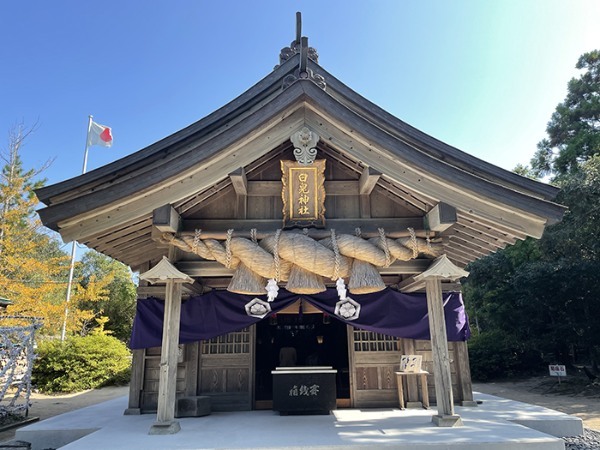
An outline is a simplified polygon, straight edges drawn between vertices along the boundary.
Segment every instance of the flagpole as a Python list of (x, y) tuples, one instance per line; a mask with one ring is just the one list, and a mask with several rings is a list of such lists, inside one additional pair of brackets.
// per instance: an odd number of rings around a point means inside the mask
[[(67, 322), (69, 311), (69, 306), (72, 289), (76, 256), (76, 252), (77, 244), (76, 240), (73, 240), (72, 245), (70, 265), (64, 312), (64, 316), (61, 333), (61, 341), (65, 341), (66, 335)], [(89, 135), (91, 128), (93, 116), (89, 114), (85, 148), (82, 170), (82, 174), (86, 174), (89, 146)]]

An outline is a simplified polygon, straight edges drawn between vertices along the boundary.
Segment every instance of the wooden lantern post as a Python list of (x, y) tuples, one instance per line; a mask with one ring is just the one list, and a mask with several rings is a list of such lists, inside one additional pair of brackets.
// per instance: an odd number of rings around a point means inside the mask
[(426, 271), (416, 276), (415, 280), (425, 282), (434, 369), (434, 376), (438, 413), (432, 417), (432, 422), (438, 426), (445, 427), (462, 426), (462, 421), (459, 415), (455, 414), (452, 387), (450, 364), (442, 295), (441, 280), (448, 279), (453, 281), (468, 276), (469, 273), (454, 265), (446, 256), (442, 255), (436, 259)]
[(179, 338), (182, 283), (193, 283), (193, 279), (176, 269), (169, 261), (166, 256), (161, 261), (146, 273), (140, 275), (140, 279), (153, 283), (166, 282), (166, 287), (160, 369), (157, 414), (156, 422), (150, 427), (149, 434), (174, 434), (180, 430), (180, 424), (175, 419), (176, 382)]

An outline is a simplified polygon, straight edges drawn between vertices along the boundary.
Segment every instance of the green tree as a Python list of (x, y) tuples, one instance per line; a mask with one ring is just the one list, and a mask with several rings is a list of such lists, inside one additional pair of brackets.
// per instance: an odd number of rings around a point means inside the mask
[[(555, 201), (568, 207), (562, 221), (548, 228), (539, 242), (529, 239), (474, 263), (470, 266), (471, 274), (465, 285), (466, 304), (481, 333), (472, 341), (474, 374), (486, 378), (524, 372), (536, 365), (536, 360), (566, 363), (574, 362), (600, 363), (600, 323), (596, 319), (600, 314), (600, 298), (596, 292), (600, 280), (600, 136), (600, 51), (596, 50), (581, 56), (576, 66), (583, 73), (569, 82), (567, 98), (558, 105), (547, 126), (547, 138), (541, 141), (529, 168), (519, 165), (516, 171), (522, 175), (540, 177), (551, 176), (561, 190)], [(491, 358), (495, 361), (493, 370), (485, 362)], [(499, 360), (496, 354), (500, 349), (504, 357)]]
[(127, 266), (111, 258), (92, 250), (82, 256), (78, 277), (81, 285), (85, 287), (95, 280), (103, 283), (107, 291), (106, 296), (101, 300), (83, 304), (82, 308), (94, 310), (97, 316), (104, 316), (109, 319), (103, 328), (119, 339), (123, 341), (129, 340), (135, 312), (137, 295), (132, 272)]
[[(596, 155), (580, 165), (578, 171), (563, 178), (561, 191), (556, 201), (569, 207), (563, 221), (547, 228), (542, 240), (527, 239), (470, 265), (471, 274), (464, 286), (466, 302), (471, 317), (479, 326), (481, 334), (471, 342), (474, 377), (488, 378), (526, 372), (539, 366), (539, 362), (584, 363), (600, 363), (600, 323), (596, 319), (600, 314), (600, 296), (596, 293), (600, 280), (600, 244), (597, 238), (600, 234), (600, 155)], [(487, 362), (491, 358), (496, 362), (492, 367)], [(499, 348), (503, 357), (498, 358)]]
[(580, 77), (571, 79), (568, 84), (568, 93), (564, 101), (558, 105), (549, 122), (546, 129), (548, 137), (538, 143), (538, 149), (531, 161), (532, 167), (538, 177), (543, 177), (549, 175), (559, 178), (577, 171), (581, 163), (587, 160), (594, 155), (600, 153), (600, 50), (595, 50), (581, 55), (575, 67), (583, 71)]

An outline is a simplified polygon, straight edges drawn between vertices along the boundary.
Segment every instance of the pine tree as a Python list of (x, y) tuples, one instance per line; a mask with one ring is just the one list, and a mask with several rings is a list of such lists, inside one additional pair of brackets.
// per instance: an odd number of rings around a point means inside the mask
[(546, 129), (548, 137), (538, 143), (538, 149), (531, 161), (532, 168), (538, 177), (549, 175), (555, 176), (559, 180), (565, 176), (578, 171), (581, 164), (600, 152), (600, 49), (583, 54), (579, 59), (575, 67), (583, 71), (580, 77), (571, 79), (568, 84), (568, 93), (564, 101), (558, 105), (549, 122)]

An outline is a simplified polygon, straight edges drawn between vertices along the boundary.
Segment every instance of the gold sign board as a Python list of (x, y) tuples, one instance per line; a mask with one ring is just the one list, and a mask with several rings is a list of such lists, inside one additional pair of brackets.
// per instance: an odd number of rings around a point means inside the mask
[(281, 161), (283, 188), (282, 192), (283, 206), (283, 227), (325, 227), (325, 209), (324, 205), (325, 197), (324, 180), (325, 160), (315, 160), (311, 165), (304, 165), (294, 161)]

